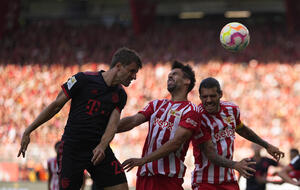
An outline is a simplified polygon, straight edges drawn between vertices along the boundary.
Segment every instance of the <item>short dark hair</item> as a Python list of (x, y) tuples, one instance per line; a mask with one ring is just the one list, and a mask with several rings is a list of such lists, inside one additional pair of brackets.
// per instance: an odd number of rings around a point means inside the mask
[(299, 153), (298, 149), (294, 148), (293, 148), (289, 150), (291, 151), (289, 152), (292, 152), (296, 154), (300, 154)]
[(217, 88), (217, 92), (220, 94), (222, 93), (221, 86), (220, 88), (220, 83), (216, 79), (212, 77), (209, 77), (207, 78), (201, 81), (203, 82), (200, 83), (199, 90), (199, 94), (201, 94), (201, 89), (204, 88), (212, 88), (216, 87)]
[(181, 69), (184, 75), (184, 77), (189, 79), (190, 81), (190, 83), (188, 88), (188, 92), (189, 92), (194, 88), (196, 79), (195, 78), (195, 74), (193, 70), (190, 65), (184, 65), (184, 64), (180, 62), (175, 60), (172, 65), (172, 70), (177, 68)]
[(138, 68), (142, 68), (142, 63), (140, 58), (137, 52), (133, 50), (126, 47), (121, 47), (123, 48), (119, 48), (114, 54), (112, 58), (112, 59), (111, 63), (110, 68), (113, 68), (119, 61), (123, 66), (128, 65), (134, 62), (140, 67)]

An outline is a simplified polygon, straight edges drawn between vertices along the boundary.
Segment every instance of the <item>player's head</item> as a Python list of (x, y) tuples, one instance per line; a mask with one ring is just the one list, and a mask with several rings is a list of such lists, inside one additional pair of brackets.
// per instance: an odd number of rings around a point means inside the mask
[(299, 153), (298, 149), (294, 148), (290, 149), (290, 158), (291, 160), (299, 154)]
[(199, 92), (200, 98), (205, 110), (209, 113), (216, 113), (219, 111), (220, 107), (220, 100), (222, 96), (222, 91), (219, 82), (214, 78), (211, 77), (204, 79), (200, 84), (199, 88)]
[(168, 76), (168, 82), (167, 80), (168, 87), (167, 85), (168, 90), (170, 93), (175, 91), (176, 90), (182, 90), (182, 86), (185, 87), (186, 87), (186, 93), (190, 92), (193, 88), (195, 85), (195, 74), (191, 67), (188, 65), (184, 65), (183, 63), (176, 61), (174, 61), (172, 65), (172, 69)]
[(61, 141), (57, 141), (55, 144), (54, 148), (55, 148), (56, 153), (58, 153), (59, 147), (61, 143)]
[(136, 75), (139, 69), (142, 68), (142, 63), (138, 54), (133, 50), (124, 47), (119, 49), (114, 53), (110, 67), (112, 70), (112, 68), (116, 68), (118, 70), (117, 75), (118, 79), (119, 79), (121, 84), (128, 87), (131, 81), (136, 79)]

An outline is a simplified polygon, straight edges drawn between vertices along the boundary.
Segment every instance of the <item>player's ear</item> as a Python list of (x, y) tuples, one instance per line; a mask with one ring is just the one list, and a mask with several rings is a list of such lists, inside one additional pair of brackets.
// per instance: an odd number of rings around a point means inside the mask
[(222, 98), (223, 94), (222, 90), (220, 90), (220, 94), (219, 92), (220, 98)]
[(115, 68), (116, 66), (117, 70), (120, 70), (122, 66), (121, 62), (117, 62), (119, 63), (116, 63)]
[(190, 79), (186, 78), (184, 80), (184, 84), (188, 86), (190, 85), (191, 81)]

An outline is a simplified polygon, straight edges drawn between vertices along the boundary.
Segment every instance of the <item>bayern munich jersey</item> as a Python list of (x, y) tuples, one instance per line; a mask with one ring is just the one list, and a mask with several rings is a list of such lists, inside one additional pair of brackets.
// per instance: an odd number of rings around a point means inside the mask
[[(198, 107), (200, 113), (199, 117), (202, 125), (207, 129), (211, 136), (212, 141), (216, 150), (217, 150), (218, 154), (231, 160), (233, 159), (234, 146), (235, 134), (235, 130), (242, 126), (240, 119), (240, 112), (239, 107), (232, 103), (228, 102), (220, 101), (220, 107), (221, 107), (219, 112), (215, 114), (210, 114), (204, 110), (204, 109), (201, 103)], [(195, 168), (192, 174), (192, 184), (203, 183), (219, 184), (223, 182), (231, 182), (236, 181), (234, 170), (229, 168), (220, 167), (210, 162), (204, 154), (199, 148), (197, 140), (193, 140), (193, 152), (195, 159)]]
[(99, 72), (80, 72), (68, 79), (69, 80), (62, 85), (63, 93), (72, 99), (71, 104), (69, 115), (63, 136), (62, 140), (68, 140), (77, 141), (84, 140), (86, 143), (86, 140), (99, 142), (106, 129), (110, 116), (114, 109), (121, 111), (124, 107), (126, 103), (127, 96), (125, 91), (121, 85), (113, 86), (108, 86), (104, 80), (102, 74), (103, 70)]
[(58, 169), (57, 159), (56, 157), (52, 157), (54, 158), (50, 158), (47, 162), (49, 174), (50, 172), (52, 175), (50, 183), (49, 181), (50, 190), (59, 190), (59, 180), (58, 173), (57, 175)]
[[(142, 157), (143, 157), (153, 152), (159, 148), (164, 144), (174, 137), (175, 133), (179, 126), (193, 131), (193, 138), (198, 138), (199, 141), (206, 141), (207, 136), (203, 134), (199, 128), (198, 121), (198, 110), (195, 105), (188, 101), (178, 101), (174, 102), (170, 100), (165, 99), (161, 100), (155, 100), (149, 103), (144, 109), (145, 110), (138, 112), (144, 115), (149, 122), (148, 136), (147, 137), (143, 149)], [(142, 176), (165, 175), (171, 177), (183, 178), (186, 170), (184, 163), (185, 156), (189, 145), (189, 141), (185, 143), (175, 152), (170, 153), (169, 155), (165, 157), (145, 164), (139, 167), (137, 174), (138, 176)], [(199, 133), (200, 135), (196, 135)]]

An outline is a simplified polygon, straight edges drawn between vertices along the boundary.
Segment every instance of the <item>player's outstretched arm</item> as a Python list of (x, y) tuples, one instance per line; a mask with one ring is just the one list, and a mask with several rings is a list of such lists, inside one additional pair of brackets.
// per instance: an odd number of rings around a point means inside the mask
[(292, 171), (292, 169), (290, 165), (288, 165), (284, 167), (281, 171), (277, 173), (279, 177), (280, 176), (285, 182), (295, 185), (298, 185), (299, 187), (299, 182), (296, 181), (291, 178), (288, 174), (288, 173)]
[(250, 167), (249, 165), (256, 164), (256, 162), (249, 161), (251, 160), (247, 158), (245, 158), (238, 162), (228, 159), (218, 154), (217, 155), (217, 151), (214, 146), (211, 140), (209, 140), (202, 143), (200, 145), (200, 149), (204, 151), (204, 153), (209, 160), (215, 164), (220, 166), (223, 167), (231, 168), (237, 170), (243, 177), (247, 178), (251, 177), (256, 170)]
[(136, 114), (132, 116), (126, 117), (121, 119), (118, 125), (117, 132), (118, 133), (124, 132), (128, 131), (141, 124), (147, 121), (146, 120), (146, 119), (144, 115), (139, 113)]
[(22, 154), (23, 157), (25, 157), (25, 153), (30, 142), (30, 136), (31, 132), (38, 128), (40, 126), (44, 123), (50, 119), (57, 113), (58, 113), (69, 99), (64, 93), (62, 90), (61, 90), (54, 101), (45, 108), (38, 116), (25, 130), (22, 136), (21, 142), (21, 146), (18, 153), (18, 157)]
[(250, 141), (259, 145), (260, 145), (265, 148), (270, 155), (272, 155), (272, 157), (278, 161), (282, 158), (284, 157), (284, 153), (281, 151), (276, 147), (272, 145), (265, 141), (256, 134), (255, 132), (245, 125), (242, 125), (244, 126), (240, 128), (235, 131), (241, 136)]
[(155, 151), (148, 155), (142, 158), (131, 158), (126, 160), (122, 163), (123, 169), (129, 171), (132, 169), (136, 166), (140, 166), (144, 165), (144, 164), (164, 157), (168, 155), (172, 152), (174, 152), (180, 148), (183, 143), (189, 140), (193, 133), (191, 130), (182, 127), (178, 127), (175, 134), (173, 139), (170, 140)]

